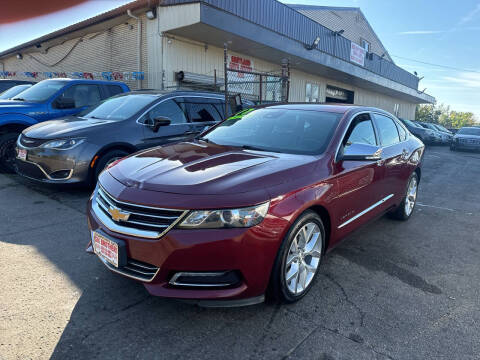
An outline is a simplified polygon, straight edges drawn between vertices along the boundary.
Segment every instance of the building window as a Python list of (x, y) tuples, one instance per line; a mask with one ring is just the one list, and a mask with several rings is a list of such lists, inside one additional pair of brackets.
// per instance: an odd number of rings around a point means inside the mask
[(399, 113), (399, 104), (394, 104), (394, 115), (398, 117)]
[(305, 102), (320, 102), (319, 95), (319, 85), (310, 83), (306, 83), (306, 93)]
[(362, 39), (361, 40), (361, 46), (368, 52), (370, 52), (370, 48), (371, 46), (370, 42), (366, 41), (368, 40)]

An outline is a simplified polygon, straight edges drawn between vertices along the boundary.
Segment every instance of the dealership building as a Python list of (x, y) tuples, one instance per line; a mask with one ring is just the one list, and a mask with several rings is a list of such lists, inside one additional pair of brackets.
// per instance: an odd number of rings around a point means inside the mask
[[(294, 5), (286, 5), (275, 0), (139, 0), (41, 37), (0, 53), (0, 77), (39, 80), (55, 77), (97, 78), (123, 80), (132, 88), (170, 89), (190, 87), (223, 90), (225, 67), (261, 75), (260, 94), (252, 87), (237, 92), (247, 95), (255, 95), (264, 101), (279, 100), (268, 92), (269, 76), (288, 76), (287, 87), (288, 102), (342, 102), (378, 107), (404, 118), (414, 119), (416, 104), (431, 103), (436, 99), (418, 89), (419, 78), (396, 65), (359, 8)], [(241, 83), (243, 75), (240, 71), (229, 77)]]

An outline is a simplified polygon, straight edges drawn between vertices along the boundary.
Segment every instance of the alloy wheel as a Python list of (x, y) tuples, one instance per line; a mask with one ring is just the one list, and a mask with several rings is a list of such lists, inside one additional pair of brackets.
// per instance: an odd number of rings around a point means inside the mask
[(284, 275), (287, 287), (290, 292), (295, 295), (300, 295), (308, 288), (314, 277), (320, 263), (322, 248), (322, 234), (318, 225), (314, 222), (308, 222), (299, 229), (295, 235), (291, 244), (286, 258), (285, 271)]
[(414, 208), (416, 200), (417, 194), (418, 184), (417, 177), (413, 176), (410, 180), (407, 191), (407, 193), (405, 201), (405, 212), (407, 216), (410, 216)]

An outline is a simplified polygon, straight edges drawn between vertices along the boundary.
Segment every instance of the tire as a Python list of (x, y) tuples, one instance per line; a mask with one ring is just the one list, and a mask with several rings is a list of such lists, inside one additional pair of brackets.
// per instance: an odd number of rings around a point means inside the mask
[(110, 163), (126, 156), (130, 154), (129, 153), (123, 150), (111, 150), (106, 153), (99, 158), (95, 167), (95, 169), (92, 175), (93, 175), (92, 183), (96, 183), (97, 179), (100, 174)]
[[(292, 303), (297, 301), (307, 294), (314, 282), (317, 276), (323, 256), (325, 247), (325, 229), (322, 221), (318, 214), (312, 211), (305, 211), (295, 222), (291, 227), (283, 240), (277, 255), (273, 268), (270, 281), (268, 295), (270, 298), (279, 302)], [(304, 228), (307, 232), (312, 231), (307, 242), (310, 246), (304, 247)], [(315, 234), (317, 235), (315, 244), (314, 242)], [(294, 256), (295, 248), (298, 250)], [(287, 260), (292, 262), (287, 265)], [(308, 249), (312, 250), (307, 254)], [(287, 277), (292, 277), (288, 281)], [(295, 247), (295, 239), (297, 246)]]
[(412, 214), (416, 204), (416, 200), (418, 191), (418, 176), (416, 172), (413, 172), (410, 176), (407, 185), (405, 196), (401, 203), (396, 209), (389, 213), (389, 216), (394, 219), (404, 221), (408, 220)]
[(15, 171), (16, 143), (19, 133), (6, 133), (0, 137), (0, 171), (7, 173), (14, 173)]

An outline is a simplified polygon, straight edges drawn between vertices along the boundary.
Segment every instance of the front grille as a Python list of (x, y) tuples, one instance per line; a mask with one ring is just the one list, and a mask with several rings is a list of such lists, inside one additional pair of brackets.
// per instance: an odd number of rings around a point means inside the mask
[(45, 180), (47, 179), (45, 175), (37, 165), (17, 159), (15, 164), (17, 173), (25, 177), (37, 180)]
[[(99, 187), (97, 194), (96, 201), (100, 209), (113, 223), (122, 228), (122, 232), (133, 235), (138, 235), (134, 232), (130, 232), (129, 229), (133, 230), (137, 230), (154, 232), (158, 235), (155, 237), (161, 237), (183, 217), (186, 211), (173, 209), (166, 209), (121, 202), (106, 192), (103, 188)], [(112, 210), (116, 210), (120, 212), (124, 215), (128, 215), (128, 220), (122, 220), (116, 219), (111, 215)]]
[(127, 261), (127, 265), (117, 268), (112, 265), (106, 261), (101, 259), (106, 266), (113, 271), (128, 277), (133, 278), (140, 281), (149, 282), (153, 280), (159, 269), (159, 268), (155, 266), (141, 261), (128, 258)]
[(20, 137), (19, 141), (22, 146), (29, 148), (33, 148), (41, 146), (43, 144), (49, 140), (43, 139), (37, 139), (28, 137), (21, 134)]

